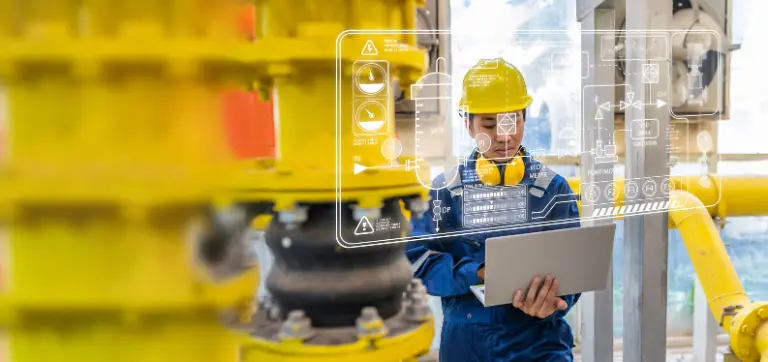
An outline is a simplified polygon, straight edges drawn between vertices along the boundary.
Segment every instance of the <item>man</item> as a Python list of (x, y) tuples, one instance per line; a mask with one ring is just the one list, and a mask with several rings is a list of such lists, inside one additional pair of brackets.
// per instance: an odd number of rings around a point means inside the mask
[(433, 209), (426, 212), (423, 217), (411, 220), (415, 236), (471, 229), (463, 226), (463, 190), (469, 188), (524, 185), (527, 207), (525, 220), (529, 223), (535, 210), (549, 210), (541, 226), (491, 232), (478, 231), (467, 235), (441, 238), (409, 244), (406, 252), (413, 266), (414, 277), (421, 278), (430, 294), (441, 297), (444, 317), (441, 335), (440, 362), (505, 361), (521, 362), (572, 361), (573, 333), (563, 317), (578, 300), (580, 295), (557, 296), (557, 280), (548, 275), (544, 280), (534, 277), (528, 290), (518, 290), (510, 295), (511, 304), (485, 308), (470, 291), (470, 285), (482, 284), (484, 277), (484, 246), (485, 238), (579, 226), (579, 212), (571, 189), (564, 178), (530, 157), (521, 143), (525, 125), (526, 109), (532, 102), (523, 78), (517, 68), (501, 59), (479, 61), (465, 76), (461, 104), (468, 133), (479, 143), (467, 161), (434, 178), (432, 200), (442, 200), (442, 205), (450, 207), (450, 212), (436, 216)]

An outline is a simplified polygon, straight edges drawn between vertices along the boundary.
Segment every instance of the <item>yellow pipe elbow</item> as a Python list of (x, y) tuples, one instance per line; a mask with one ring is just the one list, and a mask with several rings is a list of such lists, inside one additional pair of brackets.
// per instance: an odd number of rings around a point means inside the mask
[(681, 207), (669, 211), (669, 220), (679, 231), (708, 301), (709, 307), (716, 319), (731, 339), (731, 349), (742, 362), (756, 361), (768, 362), (768, 303), (754, 303), (750, 302), (726, 251), (718, 230), (704, 204), (691, 193), (672, 189), (669, 200), (675, 200)]
[(684, 191), (672, 190), (670, 194), (670, 200), (675, 200), (681, 207), (669, 211), (669, 219), (679, 231), (697, 275), (701, 281), (702, 287), (708, 299), (710, 307), (717, 321), (721, 323), (725, 331), (729, 333), (730, 323), (734, 313), (733, 308), (739, 306), (743, 307), (749, 304), (749, 300), (728, 255), (717, 228), (702, 202), (690, 193)]

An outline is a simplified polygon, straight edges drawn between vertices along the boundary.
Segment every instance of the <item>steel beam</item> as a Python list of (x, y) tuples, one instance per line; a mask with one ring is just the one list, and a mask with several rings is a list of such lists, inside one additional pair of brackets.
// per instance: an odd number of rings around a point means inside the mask
[[(627, 362), (664, 361), (666, 352), (667, 265), (668, 257), (668, 213), (659, 213), (642, 216), (625, 217), (625, 257), (623, 315), (624, 313), (623, 360)], [(628, 107), (625, 112), (626, 162), (626, 179), (653, 177), (658, 186), (669, 173), (667, 144), (669, 140), (666, 134), (669, 124), (670, 115), (667, 107), (658, 108), (652, 105), (658, 97), (666, 98), (669, 91), (669, 70), (670, 58), (663, 61), (626, 61), (628, 90), (634, 93), (632, 100), (626, 99), (629, 104), (640, 100), (641, 107)], [(672, 14), (672, 7), (669, 0), (633, 0), (626, 2), (626, 27), (629, 32), (668, 29)], [(658, 119), (659, 136), (656, 145), (638, 142), (631, 137), (632, 120)], [(627, 43), (626, 59), (662, 59), (669, 54), (664, 46), (649, 48), (650, 40)], [(657, 64), (660, 70), (658, 83), (649, 85), (643, 82), (644, 64)], [(642, 192), (637, 197), (645, 198)]]
[[(717, 335), (722, 331), (713, 315), (710, 311), (707, 298), (698, 279), (696, 277), (695, 282), (693, 314), (693, 351), (696, 362), (715, 362), (717, 351)], [(718, 167), (718, 161), (717, 150), (718, 130), (717, 123), (713, 122), (709, 126), (704, 128), (712, 135), (712, 140), (714, 147), (713, 152), (709, 155), (708, 164), (708, 172), (716, 175)]]
[[(589, 65), (588, 77), (582, 79), (582, 120), (583, 138), (582, 150), (587, 151), (595, 146), (598, 140), (603, 144), (609, 144), (614, 130), (614, 116), (613, 111), (598, 110), (598, 105), (615, 100), (615, 63), (611, 61), (602, 61), (600, 55), (600, 36), (593, 31), (615, 31), (615, 14), (613, 9), (594, 9), (581, 19), (582, 33), (582, 51), (588, 53)], [(613, 360), (613, 274), (611, 269), (606, 290), (583, 294), (580, 304), (581, 316), (581, 350), (582, 360), (586, 362), (600, 362)], [(585, 183), (610, 182), (613, 178), (613, 164), (595, 164), (593, 156), (587, 152), (581, 152), (581, 178)], [(583, 215), (591, 215), (595, 207), (585, 204), (582, 209)], [(611, 223), (613, 220), (593, 221), (585, 220), (583, 224)], [(601, 194), (598, 203), (612, 202), (605, 195)], [(605, 172), (598, 172), (603, 168)], [(597, 117), (598, 112), (601, 116)]]

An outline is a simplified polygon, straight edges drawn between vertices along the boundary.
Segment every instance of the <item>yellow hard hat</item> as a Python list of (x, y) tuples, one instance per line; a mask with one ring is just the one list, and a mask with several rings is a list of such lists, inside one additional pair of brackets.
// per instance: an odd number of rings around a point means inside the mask
[(501, 113), (513, 112), (524, 109), (531, 105), (533, 99), (528, 93), (524, 78), (519, 70), (513, 65), (500, 58), (494, 59), (482, 59), (468, 71), (464, 78), (462, 96), (459, 105), (461, 111), (476, 114)]

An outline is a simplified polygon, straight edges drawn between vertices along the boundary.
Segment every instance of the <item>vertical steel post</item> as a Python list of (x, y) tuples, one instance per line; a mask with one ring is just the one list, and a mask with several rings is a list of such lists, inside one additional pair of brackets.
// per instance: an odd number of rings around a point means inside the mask
[[(666, 96), (669, 88), (669, 53), (668, 46), (649, 47), (651, 40), (644, 37), (648, 30), (663, 30), (669, 28), (673, 8), (668, 0), (635, 0), (626, 2), (626, 26), (629, 38), (637, 40), (627, 42), (626, 59), (640, 59), (626, 61), (627, 87), (627, 103), (640, 102), (640, 107), (630, 106), (625, 110), (626, 164), (626, 179), (652, 177), (658, 186), (669, 173), (666, 130), (669, 124), (669, 108), (652, 106), (658, 96)], [(624, 362), (665, 361), (666, 339), (667, 272), (668, 246), (668, 213), (656, 213), (643, 216), (632, 216), (625, 218), (625, 259), (623, 311), (624, 315), (623, 354)], [(632, 120), (655, 119), (659, 129), (659, 135), (656, 145), (638, 142), (631, 137)], [(660, 68), (658, 83), (646, 84), (642, 78), (645, 64), (655, 64)], [(629, 99), (629, 92), (634, 92), (634, 99)], [(641, 191), (637, 196), (644, 199), (645, 195)], [(660, 31), (661, 36), (669, 35)]]
[[(717, 335), (722, 331), (709, 309), (708, 301), (698, 278), (695, 278), (694, 302), (693, 311), (693, 350), (696, 362), (716, 362)], [(717, 123), (712, 123), (699, 126), (701, 129), (705, 129), (712, 135), (713, 151), (709, 156), (708, 163), (708, 172), (716, 175), (718, 166), (717, 147), (717, 134), (718, 130)]]
[[(614, 128), (614, 119), (613, 108), (608, 111), (600, 110), (598, 105), (614, 101), (615, 83), (615, 65), (613, 61), (602, 61), (600, 55), (601, 37), (607, 35), (599, 31), (613, 31), (615, 27), (615, 14), (613, 9), (596, 8), (579, 20), (582, 24), (582, 52), (587, 54), (589, 66), (587, 76), (582, 75), (582, 128), (584, 133), (582, 150), (590, 150), (599, 140), (604, 144), (608, 144)], [(608, 361), (613, 359), (613, 273), (609, 272), (608, 286), (604, 291), (585, 293), (581, 300), (581, 348), (582, 360), (586, 362)], [(613, 178), (613, 164), (595, 164), (593, 154), (581, 152), (581, 173), (582, 185), (598, 182), (610, 182)], [(594, 206), (585, 204), (582, 208), (582, 215), (592, 215)], [(612, 220), (591, 221), (587, 220), (582, 224), (612, 223)], [(611, 202), (602, 193), (597, 203)], [(603, 168), (607, 172), (593, 172)]]

